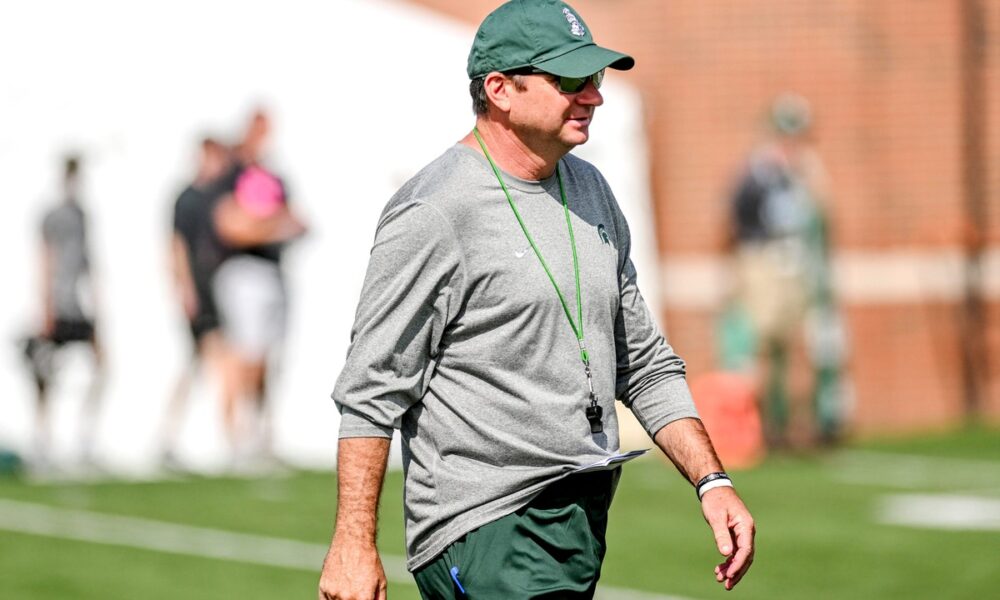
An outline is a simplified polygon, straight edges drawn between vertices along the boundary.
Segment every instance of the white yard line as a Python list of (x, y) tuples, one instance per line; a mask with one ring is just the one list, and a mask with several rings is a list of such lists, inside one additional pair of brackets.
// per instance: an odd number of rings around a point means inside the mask
[(874, 521), (885, 524), (913, 528), (959, 531), (1000, 531), (1000, 461), (929, 456), (870, 451), (846, 450), (837, 453), (830, 458), (834, 478), (849, 484), (896, 488), (902, 490), (920, 490), (921, 493), (888, 494), (880, 497), (874, 508)]
[[(53, 507), (39, 504), (0, 499), (0, 529), (20, 533), (193, 556), (315, 572), (317, 577), (327, 549), (326, 545), (279, 538), (182, 525), (152, 520)], [(691, 600), (685, 598), (601, 585), (595, 597), (601, 600)], [(413, 580), (402, 557), (383, 554), (381, 558), (388, 579), (396, 583), (413, 585)]]
[(835, 468), (834, 476), (845, 483), (894, 487), (903, 489), (956, 488), (975, 490), (1000, 487), (1000, 461), (927, 456), (851, 450), (836, 453), (829, 461)]
[(969, 495), (947, 494), (897, 494), (883, 497), (876, 511), (876, 518), (883, 523), (910, 527), (962, 531), (1000, 531), (1000, 499)]
[[(165, 552), (175, 554), (204, 557), (286, 568), (319, 571), (326, 549), (322, 545), (292, 540), (175, 524), (145, 519), (58, 508), (4, 499), (0, 499), (0, 529), (22, 533)], [(402, 559), (391, 557), (385, 565), (388, 576), (395, 580), (407, 575)]]

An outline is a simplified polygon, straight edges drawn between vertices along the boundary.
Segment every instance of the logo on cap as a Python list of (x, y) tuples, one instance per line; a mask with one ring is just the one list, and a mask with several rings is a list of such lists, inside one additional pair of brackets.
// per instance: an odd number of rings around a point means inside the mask
[(585, 36), (586, 32), (582, 25), (574, 14), (567, 8), (563, 8), (562, 11), (567, 20), (570, 24), (571, 28), (571, 33), (576, 36), (581, 37)]

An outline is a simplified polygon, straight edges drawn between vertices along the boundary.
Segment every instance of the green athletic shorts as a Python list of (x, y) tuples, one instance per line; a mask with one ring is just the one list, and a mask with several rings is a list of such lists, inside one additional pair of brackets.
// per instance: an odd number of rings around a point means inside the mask
[(454, 599), (499, 600), (593, 598), (606, 548), (605, 537), (609, 507), (620, 475), (620, 467), (613, 470), (572, 475), (551, 485), (525, 507), (468, 533), (451, 545), (438, 557), (413, 574), (424, 600), (450, 600)]

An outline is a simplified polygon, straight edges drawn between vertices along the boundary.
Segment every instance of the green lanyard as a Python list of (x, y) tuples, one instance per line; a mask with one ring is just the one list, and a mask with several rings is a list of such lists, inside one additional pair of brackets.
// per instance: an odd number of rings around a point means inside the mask
[(590, 392), (590, 404), (586, 410), (586, 415), (591, 427), (591, 433), (600, 433), (603, 429), (601, 420), (602, 408), (598, 404), (598, 398), (594, 392), (588, 352), (587, 352), (584, 339), (582, 311), (582, 298), (578, 257), (568, 204), (561, 175), (557, 165), (556, 174), (572, 249), (576, 290), (577, 310), (577, 321), (574, 320), (566, 300), (540, 250), (530, 233), (506, 186), (500, 171), (491, 156), (479, 133), (478, 128), (474, 128), (473, 132), (491, 167), (525, 236), (553, 286), (579, 344), (581, 360), (583, 364)]

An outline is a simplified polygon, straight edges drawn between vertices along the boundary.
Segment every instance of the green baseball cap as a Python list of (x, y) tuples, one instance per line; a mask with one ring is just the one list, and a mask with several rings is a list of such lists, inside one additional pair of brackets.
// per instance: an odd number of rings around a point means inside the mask
[(504, 72), (527, 67), (532, 67), (555, 75), (567, 77), (586, 77), (607, 67), (622, 70), (631, 69), (636, 61), (630, 56), (595, 45), (591, 32), (577, 12), (565, 3), (557, 0), (510, 0), (485, 17), (477, 32), (468, 59), (467, 72), (471, 80), (495, 71)]

